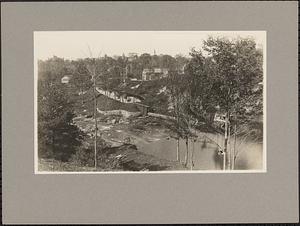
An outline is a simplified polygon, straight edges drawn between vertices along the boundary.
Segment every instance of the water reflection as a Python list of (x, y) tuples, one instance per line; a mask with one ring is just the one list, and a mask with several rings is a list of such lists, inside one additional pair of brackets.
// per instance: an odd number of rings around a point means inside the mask
[[(222, 146), (224, 137), (220, 134), (216, 134), (203, 133), (199, 134), (200, 139), (196, 140), (198, 141), (194, 143), (194, 170), (222, 170), (223, 157), (217, 153), (219, 149), (217, 144)], [(237, 139), (236, 145), (236, 149), (238, 153), (236, 160), (235, 169), (242, 170), (249, 169), (262, 169), (262, 144), (247, 141), (247, 142)], [(176, 153), (177, 141), (172, 138), (168, 139), (164, 138), (150, 142), (140, 141), (136, 143), (139, 150), (145, 153), (154, 155), (159, 158), (171, 160), (176, 161)], [(185, 141), (180, 139), (180, 153), (181, 161), (185, 161), (184, 160), (186, 149)], [(193, 144), (189, 140), (190, 153), (191, 153)], [(233, 144), (229, 144), (229, 148), (233, 148)]]

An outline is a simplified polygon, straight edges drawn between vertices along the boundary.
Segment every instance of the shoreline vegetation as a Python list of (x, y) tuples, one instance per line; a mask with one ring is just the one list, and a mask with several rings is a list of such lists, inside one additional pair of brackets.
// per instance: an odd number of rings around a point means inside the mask
[[(121, 129), (131, 133), (126, 137), (131, 137), (133, 139), (144, 136), (145, 139), (151, 140), (149, 134), (152, 129), (151, 127), (155, 127), (157, 135), (159, 135), (160, 139), (174, 139), (175, 133), (171, 131), (165, 131), (163, 124), (170, 123), (168, 120), (160, 119), (148, 116), (149, 117), (133, 117), (127, 121), (125, 119), (117, 124), (114, 124), (119, 115), (110, 115), (109, 117), (99, 114), (99, 127), (107, 131), (107, 135), (105, 132), (100, 133), (106, 148), (102, 149), (99, 146), (98, 157), (98, 168), (95, 170), (92, 159), (92, 150), (88, 156), (76, 156), (80, 159), (72, 158), (68, 162), (63, 162), (53, 159), (39, 159), (38, 168), (40, 172), (62, 172), (66, 171), (73, 172), (95, 171), (99, 172), (116, 171), (145, 171), (184, 170), (182, 171), (189, 170), (189, 168), (185, 167), (183, 162), (174, 161), (159, 158), (155, 156), (146, 154), (138, 150), (135, 144), (126, 144), (124, 133), (120, 136), (117, 135), (119, 130)], [(74, 121), (77, 126), (85, 132), (92, 135), (93, 127), (93, 118), (86, 118), (86, 116), (78, 116)], [(201, 126), (199, 132), (211, 133), (215, 130), (206, 126)], [(93, 141), (90, 137), (87, 142), (89, 147), (93, 146)], [(208, 137), (201, 143), (212, 143)], [(248, 140), (252, 141), (251, 136)], [(115, 128), (111, 128), (113, 124)], [(154, 138), (151, 142), (155, 142)]]

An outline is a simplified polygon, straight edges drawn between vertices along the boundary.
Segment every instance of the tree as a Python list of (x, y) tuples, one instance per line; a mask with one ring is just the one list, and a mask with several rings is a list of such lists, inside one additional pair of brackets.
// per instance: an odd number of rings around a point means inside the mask
[[(210, 93), (211, 85), (211, 81), (205, 72), (205, 58), (200, 51), (193, 50), (190, 54), (192, 57), (190, 61), (186, 65), (185, 73), (180, 75), (179, 74), (178, 83), (185, 89), (181, 91), (182, 93), (182, 101), (179, 106), (179, 123), (181, 124), (182, 132), (181, 136), (185, 139), (186, 147), (185, 164), (187, 167), (189, 159), (191, 159), (191, 170), (194, 166), (193, 153), (194, 155), (194, 142), (196, 141), (197, 135), (195, 128), (199, 122), (207, 120), (207, 114), (209, 114), (212, 106), (214, 105), (213, 98)], [(192, 143), (192, 152), (189, 158), (189, 139)], [(183, 60), (183, 57), (177, 57), (180, 58)]]
[(176, 70), (180, 70), (189, 62), (188, 58), (187, 58), (180, 54), (178, 54), (175, 56), (176, 64)]
[(118, 57), (116, 64), (116, 68), (118, 68), (119, 74), (120, 77), (123, 83), (126, 83), (127, 77), (126, 71), (126, 67), (128, 63), (128, 59), (123, 53), (122, 57)]
[(172, 110), (175, 117), (175, 126), (173, 129), (177, 135), (176, 139), (177, 141), (177, 161), (180, 161), (180, 152), (179, 145), (180, 139), (184, 139), (186, 146), (186, 152), (184, 161), (184, 165), (187, 166), (189, 158), (189, 137), (195, 137), (195, 135), (192, 131), (192, 127), (195, 122), (189, 113), (190, 113), (188, 109), (190, 102), (189, 104), (190, 99), (188, 87), (187, 85), (189, 81), (176, 72), (172, 71), (168, 77), (167, 84), (170, 100), (170, 107)]
[(39, 59), (38, 66), (38, 74), (39, 80), (46, 79), (59, 80), (59, 83), (62, 76), (71, 72), (72, 71), (72, 67), (70, 62), (61, 58), (54, 56), (53, 57), (44, 61), (40, 60)]
[(190, 93), (189, 108), (190, 114), (195, 118), (207, 124), (213, 124), (213, 120), (215, 113), (222, 114), (226, 117), (223, 129), (224, 135), (224, 142), (222, 152), (224, 156), (224, 168), (231, 169), (234, 167), (234, 160), (237, 156), (227, 148), (231, 134), (236, 138), (239, 125), (249, 124), (262, 113), (262, 81), (263, 77), (262, 68), (262, 51), (256, 48), (256, 42), (250, 39), (241, 39), (231, 40), (223, 38), (215, 38), (209, 37), (204, 43), (202, 51), (197, 51), (193, 48), (190, 53), (191, 57), (185, 68), (185, 78), (191, 82), (185, 86), (189, 86)]
[(38, 86), (38, 143), (39, 147), (38, 151), (39, 157), (53, 158), (62, 161), (68, 161), (70, 157), (74, 154), (80, 145), (83, 138), (83, 133), (71, 122), (74, 116), (72, 104), (69, 100), (68, 95), (65, 93), (62, 85), (53, 83), (50, 79), (45, 78), (45, 80), (39, 81)]
[(180, 139), (182, 136), (180, 132), (180, 108), (179, 108), (182, 96), (179, 82), (179, 78), (178, 74), (174, 73), (170, 73), (167, 83), (169, 99), (169, 110), (170, 108), (172, 112), (176, 119), (175, 128), (173, 128), (175, 131), (177, 135), (176, 139), (177, 141), (177, 152), (176, 150), (177, 161), (181, 162), (180, 155), (180, 149), (179, 145)]
[(180, 135), (185, 139), (186, 149), (185, 159), (184, 163), (186, 167), (187, 167), (189, 163), (189, 159), (191, 159), (191, 169), (193, 169), (193, 155), (194, 149), (192, 149), (192, 153), (190, 157), (189, 154), (189, 142), (190, 138), (193, 143), (193, 148), (194, 146), (194, 141), (197, 136), (196, 131), (195, 133), (194, 127), (196, 123), (197, 122), (193, 116), (190, 111), (190, 99), (189, 90), (186, 90), (184, 94), (184, 99), (183, 97), (182, 102), (179, 107), (180, 108), (179, 113), (180, 114), (179, 119), (179, 127), (181, 130)]
[(158, 58), (160, 58), (159, 61), (160, 59), (159, 66), (162, 68), (167, 68), (172, 71), (175, 71), (177, 69), (176, 66), (177, 64), (176, 59), (169, 55), (163, 55)]
[(211, 58), (205, 58), (202, 52), (192, 49), (190, 53), (191, 59), (186, 66), (185, 79), (189, 81), (186, 85), (189, 90), (189, 111), (192, 116), (200, 122), (208, 124), (212, 123), (213, 117), (216, 111), (217, 102), (216, 99), (216, 95), (214, 91), (215, 85), (214, 81), (214, 77), (212, 76), (214, 68), (211, 64)]
[(144, 70), (144, 68), (149, 68), (151, 67), (152, 59), (150, 54), (146, 53), (145, 53), (141, 55), (138, 60), (140, 62), (141, 66)]
[[(77, 89), (78, 90), (82, 93), (85, 91), (89, 90), (92, 86), (92, 82), (90, 77), (89, 72), (84, 61), (83, 60), (79, 60), (73, 63), (75, 67), (73, 73), (74, 75), (72, 79), (73, 83)], [(82, 105), (84, 100), (82, 98)]]
[(230, 149), (228, 152), (228, 138), (230, 134), (231, 123), (238, 124), (237, 117), (234, 123), (233, 114), (239, 115), (241, 119), (240, 122), (247, 121), (247, 117), (242, 113), (251, 106), (256, 105), (257, 108), (262, 108), (256, 102), (263, 97), (259, 94), (255, 88), (260, 83), (262, 83), (263, 76), (262, 67), (262, 52), (256, 48), (256, 44), (254, 40), (250, 39), (242, 39), (232, 40), (221, 38), (210, 38), (206, 41), (204, 41), (204, 46), (203, 48), (211, 59), (211, 68), (208, 72), (213, 81), (214, 89), (214, 97), (215, 97), (221, 112), (225, 114), (224, 152), (227, 157), (226, 161), (227, 169), (230, 169), (232, 164), (232, 154)]

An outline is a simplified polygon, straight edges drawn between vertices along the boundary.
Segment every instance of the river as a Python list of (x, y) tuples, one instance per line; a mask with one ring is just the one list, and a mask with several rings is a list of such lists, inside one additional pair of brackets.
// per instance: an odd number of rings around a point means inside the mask
[[(211, 139), (206, 139), (204, 138), (195, 142), (194, 143), (194, 170), (222, 170), (222, 156), (218, 154), (218, 146), (210, 140), (215, 140), (221, 147), (223, 143), (223, 136), (214, 134), (202, 133), (201, 132), (200, 136), (205, 136)], [(248, 141), (245, 142), (237, 138), (236, 145), (236, 149), (238, 153), (236, 160), (235, 167), (236, 170), (261, 170), (263, 165), (263, 147), (261, 143), (257, 143)], [(172, 138), (157, 138), (151, 142), (137, 141), (136, 144), (139, 150), (142, 152), (153, 155), (159, 158), (170, 160), (176, 160), (176, 155), (177, 141)], [(180, 153), (181, 161), (183, 162), (185, 157), (186, 147), (184, 140), (180, 140)], [(191, 154), (193, 143), (189, 140), (189, 148)], [(229, 147), (233, 148), (233, 144), (229, 144)]]
[[(174, 139), (169, 137), (169, 133), (163, 130), (161, 127), (157, 128), (153, 128), (149, 125), (145, 126), (148, 130), (142, 130), (139, 132), (133, 132), (128, 129), (129, 124), (117, 124), (113, 125), (104, 123), (99, 121), (98, 127), (101, 132), (102, 130), (102, 137), (112, 142), (116, 140), (115, 145), (119, 145), (127, 137), (131, 137), (132, 141), (131, 142), (137, 146), (138, 150), (144, 153), (149, 154), (161, 159), (176, 161), (176, 157), (177, 141)], [(190, 154), (194, 144), (194, 170), (222, 170), (222, 156), (218, 154), (218, 143), (222, 148), (224, 141), (224, 136), (220, 134), (217, 134), (198, 132), (199, 139), (193, 144), (190, 140), (189, 143)], [(261, 170), (263, 167), (263, 144), (250, 141), (244, 141), (238, 138), (237, 137), (236, 145), (236, 149), (238, 153), (235, 164), (235, 169), (240, 170)], [(83, 128), (87, 131), (92, 129), (93, 123), (92, 119), (77, 120), (77, 125)], [(186, 147), (184, 140), (180, 140), (180, 153), (181, 161), (183, 162), (185, 157)], [(233, 139), (231, 139), (231, 143), (228, 144), (233, 150)]]

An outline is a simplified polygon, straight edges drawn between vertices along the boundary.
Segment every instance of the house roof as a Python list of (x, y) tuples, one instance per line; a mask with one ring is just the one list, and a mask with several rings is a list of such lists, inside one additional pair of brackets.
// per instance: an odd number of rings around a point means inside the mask
[(144, 68), (142, 73), (152, 73), (156, 74), (161, 73), (165, 73), (169, 72), (169, 69), (167, 68), (152, 68), (154, 69)]
[(150, 72), (152, 72), (152, 69), (145, 68), (147, 69), (143, 69), (143, 73)]
[(69, 79), (73, 77), (73, 75), (69, 74), (68, 75), (64, 75), (62, 78), (62, 79), (65, 78), (69, 78)]
[(126, 92), (124, 92), (124, 91), (120, 93), (125, 94), (128, 96), (134, 97), (140, 99), (140, 100), (144, 100), (145, 98), (139, 95), (134, 94)]
[(113, 89), (112, 91), (114, 92), (118, 95), (124, 95), (125, 93), (125, 95), (137, 98), (141, 100), (144, 100), (145, 98), (139, 95), (131, 93), (124, 91), (117, 90)]

